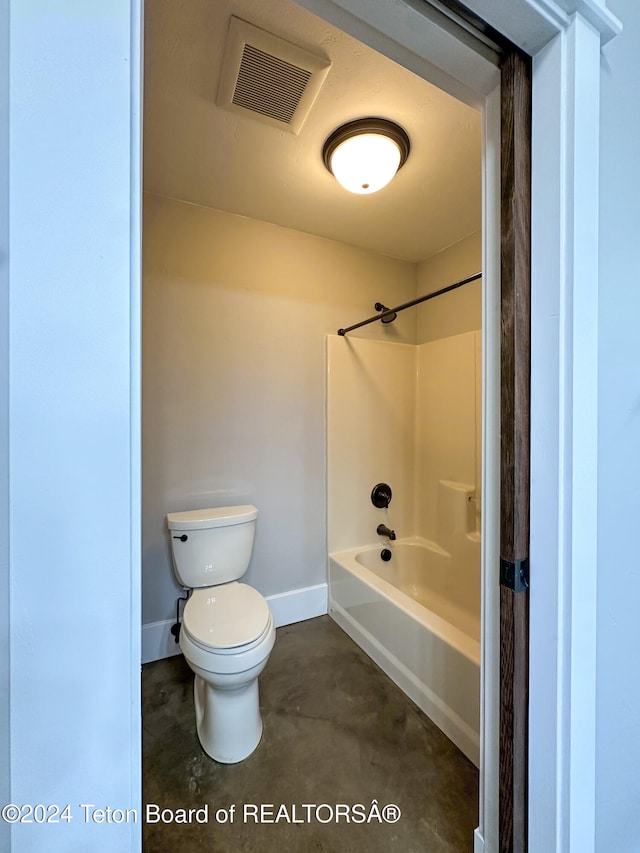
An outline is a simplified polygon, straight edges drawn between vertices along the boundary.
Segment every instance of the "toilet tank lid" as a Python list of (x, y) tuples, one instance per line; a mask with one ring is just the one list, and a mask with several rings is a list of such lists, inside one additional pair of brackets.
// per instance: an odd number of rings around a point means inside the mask
[(258, 511), (253, 505), (244, 505), (242, 506), (220, 507), (169, 513), (167, 517), (168, 526), (170, 530), (192, 530), (234, 525), (248, 522), (253, 520), (257, 517)]

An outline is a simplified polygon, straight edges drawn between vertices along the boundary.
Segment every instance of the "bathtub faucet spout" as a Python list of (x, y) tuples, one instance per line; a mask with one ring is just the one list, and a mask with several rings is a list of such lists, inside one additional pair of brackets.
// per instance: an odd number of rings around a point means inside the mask
[(377, 531), (378, 535), (384, 536), (388, 537), (392, 541), (396, 539), (396, 535), (395, 531), (390, 529), (383, 524), (378, 524)]

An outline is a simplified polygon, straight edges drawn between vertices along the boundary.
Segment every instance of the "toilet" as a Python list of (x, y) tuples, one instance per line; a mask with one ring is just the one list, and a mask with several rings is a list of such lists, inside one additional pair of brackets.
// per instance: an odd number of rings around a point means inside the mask
[(227, 764), (240, 762), (251, 754), (259, 744), (263, 727), (259, 706), (258, 677), (264, 669), (275, 641), (275, 627), (268, 603), (258, 591), (238, 581), (246, 572), (252, 552), (258, 510), (254, 506), (246, 505), (169, 513), (167, 517), (176, 577), (182, 586), (193, 591), (185, 605), (179, 637), (181, 651), (194, 674), (194, 697), (197, 733), (204, 751), (216, 761)]

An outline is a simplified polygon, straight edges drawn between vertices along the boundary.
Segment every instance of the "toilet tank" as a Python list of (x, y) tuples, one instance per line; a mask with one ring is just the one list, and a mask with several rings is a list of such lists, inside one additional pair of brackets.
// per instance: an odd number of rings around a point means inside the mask
[(257, 509), (251, 505), (223, 507), (168, 513), (167, 520), (170, 534), (175, 573), (182, 587), (193, 588), (217, 585), (239, 579), (247, 570), (253, 547)]

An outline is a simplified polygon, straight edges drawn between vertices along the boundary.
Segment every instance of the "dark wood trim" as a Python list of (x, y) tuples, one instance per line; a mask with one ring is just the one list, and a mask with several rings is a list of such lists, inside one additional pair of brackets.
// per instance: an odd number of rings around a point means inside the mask
[[(531, 59), (514, 50), (505, 57), (501, 70), (501, 523), (500, 540), (501, 558), (512, 563), (529, 558), (529, 444), (530, 422), (530, 289), (531, 267), (530, 224), (531, 190)], [(529, 590), (517, 592), (502, 586), (500, 592), (500, 753), (499, 776), (499, 848), (502, 853), (524, 853), (527, 849), (528, 821), (527, 809), (528, 787), (528, 720)]]

